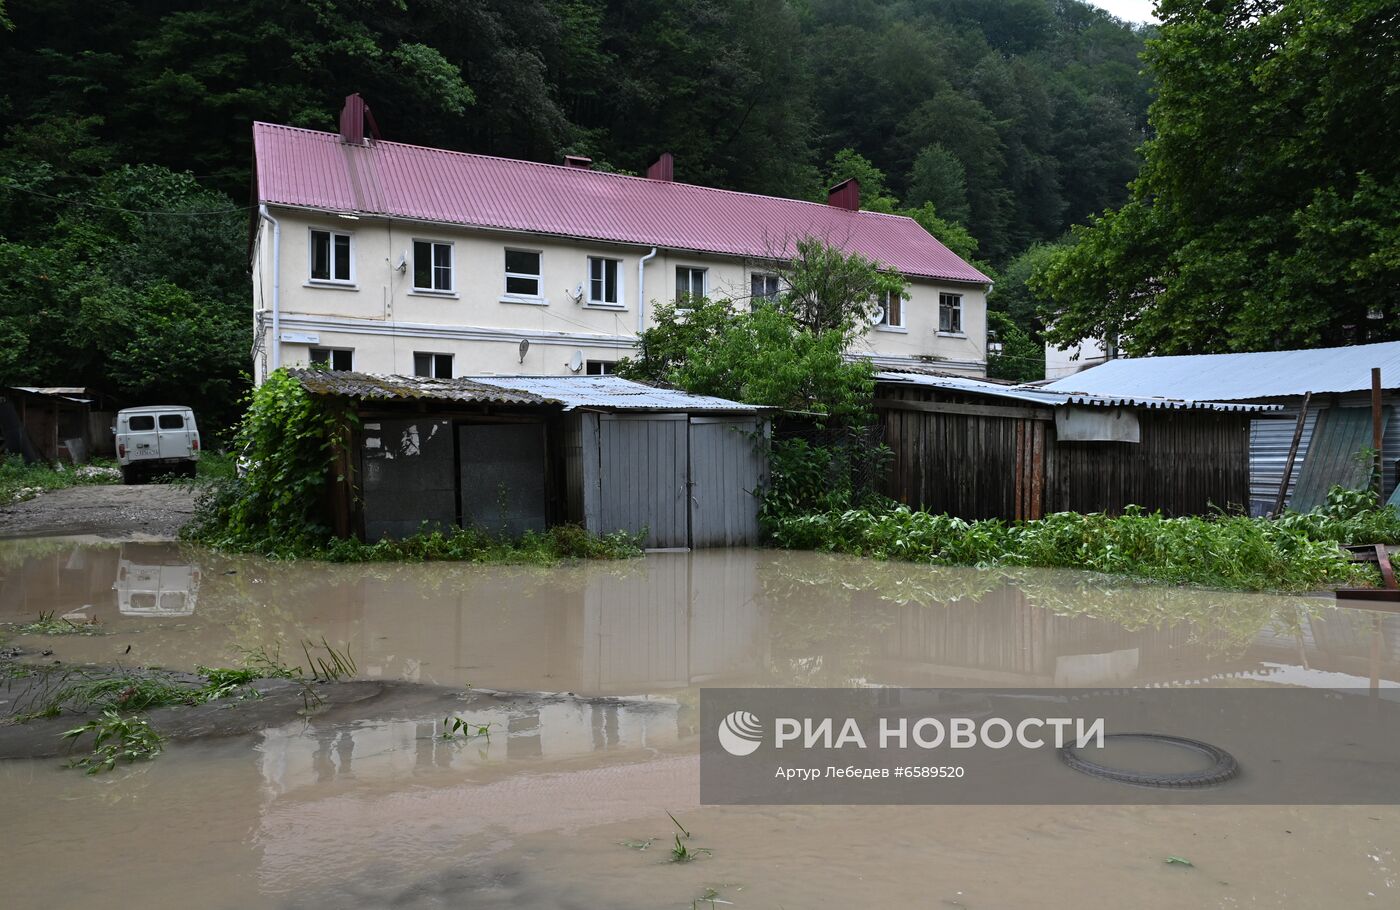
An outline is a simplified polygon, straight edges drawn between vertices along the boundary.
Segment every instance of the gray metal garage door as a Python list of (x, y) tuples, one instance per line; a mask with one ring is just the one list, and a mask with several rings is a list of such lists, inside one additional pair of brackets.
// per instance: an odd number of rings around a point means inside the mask
[(362, 488), (366, 539), (372, 542), (384, 537), (399, 538), (415, 534), (423, 525), (449, 527), (456, 523), (454, 448), (450, 422), (442, 419), (394, 420), (365, 421), (361, 451)]
[(458, 426), (462, 525), (517, 538), (528, 530), (543, 532), (546, 526), (546, 455), (544, 426), (536, 423), (514, 424), (467, 424)]
[(715, 547), (753, 545), (759, 541), (759, 530), (756, 492), (763, 476), (765, 463), (756, 434), (758, 423), (754, 418), (692, 417), (690, 421), (691, 511), (691, 546), (696, 547)]
[(648, 532), (643, 545), (650, 548), (684, 547), (688, 545), (686, 496), (688, 433), (687, 415), (635, 415), (603, 414), (599, 421), (599, 463), (600, 489), (597, 530), (605, 533), (621, 529), (635, 531), (645, 527)]

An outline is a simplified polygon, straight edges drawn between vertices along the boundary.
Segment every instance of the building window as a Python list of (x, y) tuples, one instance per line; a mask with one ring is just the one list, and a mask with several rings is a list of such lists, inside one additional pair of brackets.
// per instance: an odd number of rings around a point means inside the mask
[(588, 360), (586, 363), (586, 375), (611, 375), (615, 373), (617, 365), (615, 361), (610, 361)]
[(879, 318), (877, 325), (890, 328), (905, 328), (903, 308), (903, 299), (900, 293), (891, 291), (884, 291), (878, 296)]
[(506, 294), (510, 296), (541, 298), (541, 254), (537, 252), (506, 249), (505, 255)]
[(594, 257), (589, 257), (589, 281), (588, 300), (589, 304), (618, 306), (620, 301), (619, 278), (619, 260)]
[(353, 351), (349, 349), (340, 349), (313, 347), (310, 350), (310, 361), (312, 365), (322, 366), (335, 371), (351, 371), (353, 367)]
[(959, 334), (963, 333), (962, 312), (962, 295), (958, 294), (941, 293), (939, 297), (939, 333)]
[(427, 352), (414, 352), (414, 376), (444, 379), (451, 379), (453, 375), (453, 355)]
[(310, 277), (312, 281), (323, 282), (352, 283), (352, 271), (351, 238), (349, 234), (313, 229), (310, 231), (311, 261)]
[(769, 273), (753, 272), (751, 276), (751, 305), (764, 301), (775, 301), (779, 293), (779, 276)]
[(414, 253), (413, 272), (414, 290), (419, 291), (449, 293), (453, 291), (453, 247), (451, 243), (415, 240), (413, 244)]
[(676, 268), (676, 305), (681, 308), (689, 308), (696, 301), (706, 297), (706, 269), (681, 266)]

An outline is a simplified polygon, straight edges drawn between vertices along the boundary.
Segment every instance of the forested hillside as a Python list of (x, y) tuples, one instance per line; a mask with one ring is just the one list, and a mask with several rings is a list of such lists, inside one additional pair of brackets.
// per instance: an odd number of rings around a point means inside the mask
[(488, 0), (466, 3), (443, 0), (228, 0), (86, 3), (69, 0), (8, 0), (9, 30), (0, 25), (0, 109), (5, 124), (0, 166), (0, 383), (91, 383), (137, 399), (177, 398), (227, 415), (246, 367), (250, 317), (246, 267), (252, 119), (331, 129), (344, 95), (358, 90), (369, 102), (387, 139), (545, 161), (584, 153), (604, 167), (640, 172), (661, 150), (675, 153), (677, 179), (770, 194), (820, 199), (832, 179), (862, 175), (867, 208), (924, 209), (924, 221), (966, 251), (969, 230), (979, 259), (1001, 270), (1034, 243), (1059, 238), (1071, 224), (1124, 202), (1147, 126), (1148, 84), (1139, 71), (1144, 34), (1076, 0)]

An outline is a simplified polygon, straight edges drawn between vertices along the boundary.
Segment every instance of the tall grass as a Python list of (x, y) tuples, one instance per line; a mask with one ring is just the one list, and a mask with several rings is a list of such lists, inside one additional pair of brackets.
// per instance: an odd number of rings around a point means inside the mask
[(1110, 573), (1163, 582), (1257, 591), (1299, 592), (1340, 585), (1372, 583), (1375, 570), (1350, 561), (1337, 542), (1371, 543), (1400, 540), (1400, 515), (1393, 510), (1371, 511), (1363, 515), (1337, 516), (1323, 510), (1274, 521), (1237, 516), (1170, 518), (1131, 507), (1124, 515), (1056, 513), (1039, 520), (1011, 523), (995, 520), (969, 521), (895, 505), (887, 508), (856, 508), (769, 519), (768, 528), (775, 542), (784, 547), (844, 552), (882, 559), (900, 559), (948, 565), (1058, 567)]
[(119, 483), (121, 479), (114, 461), (94, 460), (87, 465), (75, 467), (70, 465), (42, 463), (26, 464), (20, 455), (0, 455), (0, 505), (28, 500), (44, 492), (78, 485)]

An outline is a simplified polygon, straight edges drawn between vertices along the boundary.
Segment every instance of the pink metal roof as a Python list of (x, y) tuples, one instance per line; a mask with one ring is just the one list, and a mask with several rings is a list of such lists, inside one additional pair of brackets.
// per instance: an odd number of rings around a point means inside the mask
[(253, 124), (259, 202), (342, 212), (352, 212), (756, 258), (788, 259), (797, 241), (809, 235), (875, 260), (906, 275), (980, 283), (990, 279), (957, 256), (910, 218), (869, 212), (854, 212), (828, 205), (594, 171), (380, 141), (361, 146), (344, 143), (337, 134), (263, 123)]

